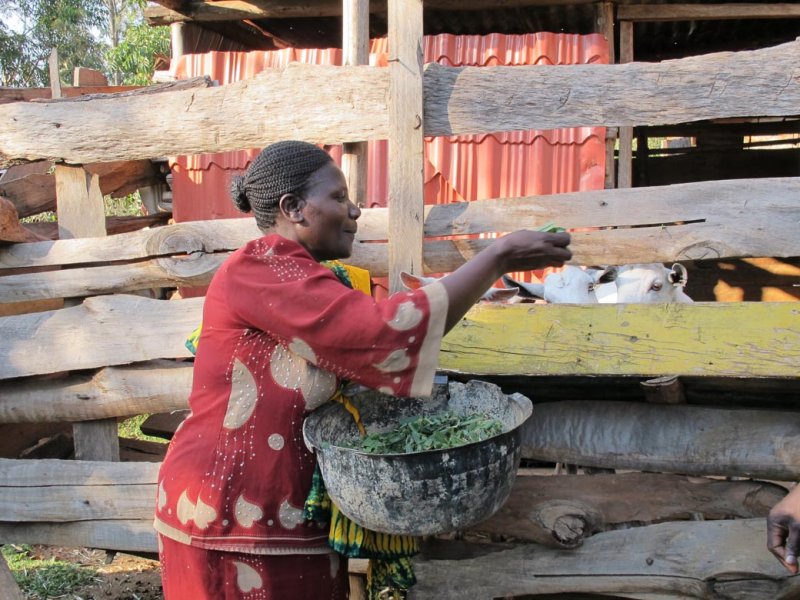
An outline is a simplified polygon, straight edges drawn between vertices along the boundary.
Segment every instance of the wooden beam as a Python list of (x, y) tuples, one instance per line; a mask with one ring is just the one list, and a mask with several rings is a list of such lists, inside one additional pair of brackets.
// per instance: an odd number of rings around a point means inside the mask
[(630, 525), (643, 526), (667, 521), (728, 519), (766, 517), (771, 507), (786, 495), (786, 489), (773, 483), (753, 481), (726, 481), (677, 475), (649, 473), (626, 473), (618, 474), (547, 476), (518, 473), (508, 500), (492, 517), (470, 528), (471, 532), (535, 542), (554, 548), (576, 548), (592, 535)]
[[(105, 223), (105, 206), (97, 174), (90, 174), (83, 167), (58, 164), (55, 168), (55, 174), (59, 239), (102, 237), (106, 236)], [(73, 423), (73, 434), (75, 449), (75, 459), (80, 460), (98, 460), (119, 461), (118, 425), (115, 419)]]
[[(178, 6), (165, 1), (157, 2), (162, 6), (150, 6), (145, 9), (145, 17), (150, 25), (165, 25), (176, 22), (187, 21), (201, 22), (227, 20), (332, 17), (343, 16), (342, 0), (316, 0), (312, 2), (257, 0), (244, 1), (236, 0), (218, 0), (211, 2), (193, 0), (185, 2)], [(486, 3), (480, 0), (425, 0), (425, 8), (451, 11), (466, 10), (477, 10), (486, 8)], [(597, 0), (503, 0), (502, 6), (508, 8), (550, 5), (580, 5), (592, 3)], [(369, 12), (387, 14), (387, 0), (371, 0)]]
[[(147, 158), (177, 154), (226, 151), (254, 147), (290, 137), (321, 143), (337, 143), (388, 138), (389, 70), (366, 67), (334, 67), (293, 64), (283, 70), (267, 71), (251, 79), (216, 88), (166, 92), (159, 97), (161, 109), (153, 115), (151, 98), (107, 98), (92, 100), (90, 105), (70, 103), (13, 103), (0, 106), (0, 122), (8, 124), (0, 141), (0, 152), (10, 157), (32, 159), (53, 157), (79, 163)], [(790, 76), (800, 49), (800, 40), (770, 48), (748, 52), (711, 54), (658, 63), (634, 63), (618, 65), (526, 66), (482, 68), (428, 65), (424, 77), (424, 134), (430, 136), (473, 134), (540, 128), (653, 125), (726, 117), (794, 115), (800, 113), (800, 82)], [(282, 98), (295, 94), (297, 89), (327, 89), (325, 96), (308, 98), (314, 110), (300, 104), (286, 105)], [(255, 114), (268, 115), (263, 122), (244, 129), (241, 121)], [(141, 136), (141, 122), (152, 123), (148, 136)]]
[(192, 381), (192, 363), (157, 360), (134, 365), (104, 368), (91, 375), (73, 374), (60, 378), (29, 379), (3, 384), (0, 405), (0, 423), (70, 422), (123, 417), (149, 413), (167, 412), (186, 409)]
[[(51, 88), (30, 88), (0, 87), (0, 104), (4, 104), (12, 102), (30, 101), (36, 99), (53, 99)], [(62, 87), (62, 97), (70, 98), (75, 97), (91, 95), (123, 92), (141, 89), (142, 86), (103, 86), (95, 87), (91, 86), (89, 87)]]
[(158, 552), (156, 534), (152, 526), (153, 518), (138, 520), (105, 520), (62, 523), (28, 523), (0, 522), (0, 544), (16, 543), (87, 547), (129, 552), (143, 552), (154, 553)]
[[(469, 545), (450, 542), (430, 543), (423, 548), (423, 554), (411, 560), (418, 583), (411, 588), (411, 597), (420, 600), (460, 600), (468, 589), (470, 598), (490, 598), (553, 594), (559, 597), (581, 598), (583, 594), (633, 598), (765, 598), (788, 600), (800, 592), (800, 580), (789, 575), (782, 566), (765, 548), (763, 518), (723, 521), (666, 523), (602, 533), (587, 540), (582, 547), (571, 550), (548, 549), (536, 544), (502, 545)], [(736, 548), (731, 552), (708, 552), (712, 548)]]
[[(633, 127), (629, 126), (623, 126), (619, 128), (619, 138), (617, 187), (622, 188), (628, 188), (633, 187), (633, 176), (632, 172), (633, 158), (632, 152), (633, 134)], [(633, 23), (629, 21), (620, 21), (620, 63), (632, 63), (634, 59), (634, 36)]]
[(105, 208), (102, 194), (99, 184), (99, 176), (90, 174), (81, 166), (59, 165), (55, 166), (55, 179), (58, 213), (59, 239), (65, 239), (102, 237), (106, 235), (105, 224)]
[[(800, 257), (800, 242), (793, 229), (800, 212), (795, 199), (800, 192), (800, 177), (691, 183), (657, 188), (594, 191), (514, 199), (499, 199), (424, 207), (424, 233), (427, 238), (509, 231), (516, 227), (534, 228), (552, 220), (573, 231), (574, 263), (583, 265), (702, 260), (753, 256)], [(227, 254), (259, 235), (252, 218), (179, 224), (100, 239), (41, 242), (0, 248), (0, 269), (25, 269), (82, 264), (80, 268), (0, 276), (0, 304), (21, 301), (178, 285), (206, 285)], [(375, 276), (386, 276), (388, 264), (387, 236), (388, 222), (387, 209), (365, 209), (360, 225), (359, 241), (380, 243), (357, 243), (349, 263), (368, 269)], [(451, 272), (491, 242), (486, 240), (437, 240), (424, 243), (425, 272)], [(102, 266), (113, 259), (121, 264)], [(760, 235), (759, 231), (771, 231), (771, 236)]]
[(50, 80), (51, 98), (56, 99), (61, 98), (61, 84), (59, 72), (59, 63), (57, 49), (53, 48), (50, 53), (48, 60), (49, 74)]
[[(369, 65), (369, 10), (370, 0), (343, 0), (343, 50), (342, 65), (346, 66)], [(344, 143), (342, 159), (342, 169), (347, 180), (350, 197), (359, 207), (365, 207), (367, 202), (368, 142)]]
[[(630, 375), (651, 377), (674, 375), (749, 377), (795, 377), (800, 351), (795, 303), (755, 303), (698, 303), (690, 305), (560, 305), (476, 306), (444, 340), (439, 358), (442, 370), (473, 375)], [(173, 301), (150, 300), (137, 296), (107, 296), (89, 298), (80, 306), (36, 314), (0, 318), (0, 378), (4, 379), (79, 369), (90, 369), (162, 358), (179, 358), (191, 356), (183, 342), (201, 320), (202, 298)], [(137, 345), (128, 344), (127, 337), (137, 339)], [(476, 346), (484, 350), (476, 355)]]
[(795, 303), (757, 303), (710, 303), (654, 305), (520, 305), (512, 306), (478, 305), (443, 340), (439, 361), (441, 370), (457, 373), (507, 375), (638, 375), (650, 377), (669, 375), (701, 375), (739, 377), (795, 377), (797, 362), (800, 358), (800, 340)]
[(661, 5), (645, 4), (619, 4), (617, 15), (620, 21), (652, 22), (698, 20), (759, 19), (785, 19), (800, 18), (800, 5), (785, 3), (761, 4), (734, 3), (722, 4), (699, 3), (701, 4), (665, 4)]
[[(119, 295), (87, 298), (81, 305), (48, 312), (0, 318), (0, 330), (3, 334), (0, 350), (0, 379), (124, 364), (160, 358), (192, 357), (184, 345), (185, 339), (202, 320), (202, 298), (167, 301), (151, 300), (139, 296)], [(127, 337), (137, 339), (137, 344), (128, 344)]]
[[(608, 46), (608, 60), (609, 64), (616, 64), (615, 35), (615, 28), (614, 5), (612, 2), (599, 2), (595, 5), (597, 26), (596, 31), (602, 34)], [(604, 187), (607, 189), (612, 189), (616, 187), (616, 171), (615, 150), (617, 135), (610, 135), (607, 129), (605, 144), (606, 145), (605, 162), (605, 178)]]
[(24, 600), (24, 597), (8, 565), (4, 555), (0, 555), (0, 586), (4, 591), (6, 600)]
[(660, 405), (632, 402), (603, 402), (566, 401), (536, 404), (535, 416), (522, 427), (523, 457), (596, 467), (700, 475), (752, 477), (783, 481), (796, 481), (800, 475), (800, 444), (794, 442), (800, 435), (800, 415), (794, 412), (744, 409), (734, 411), (724, 408), (681, 405)]
[(424, 156), (423, 133), (422, 47), (423, 29), (423, 0), (389, 0), (388, 21), (389, 55), (389, 138), (388, 142), (389, 220), (388, 228), (389, 252), (389, 288), (391, 293), (404, 289), (399, 276), (402, 271), (421, 276), (423, 272)]

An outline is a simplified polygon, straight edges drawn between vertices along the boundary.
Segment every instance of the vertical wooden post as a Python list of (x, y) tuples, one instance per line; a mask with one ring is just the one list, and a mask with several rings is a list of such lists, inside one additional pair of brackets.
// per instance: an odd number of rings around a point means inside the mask
[(424, 205), (423, 142), (423, 74), (422, 70), (423, 36), (423, 5), (421, 0), (388, 0), (388, 30), (390, 62), (389, 109), (389, 200), (388, 249), (390, 294), (401, 289), (400, 272), (404, 270), (417, 275), (423, 275), (423, 209)]
[[(64, 239), (87, 237), (101, 237), (106, 235), (103, 197), (99, 185), (99, 176), (90, 174), (82, 166), (56, 165), (55, 172), (59, 238)], [(95, 421), (73, 424), (73, 433), (75, 448), (75, 458), (79, 460), (94, 460), (119, 461), (118, 428), (116, 418)]]
[[(595, 6), (597, 17), (596, 16), (597, 25), (596, 30), (603, 35), (608, 44), (609, 54), (608, 62), (611, 64), (616, 64), (615, 39), (615, 27), (614, 4), (611, 2), (602, 2)], [(617, 128), (606, 127), (606, 143), (605, 189), (612, 189), (616, 187), (615, 157), (615, 149), (617, 137)]]
[(24, 597), (14, 578), (12, 573), (6, 561), (4, 556), (0, 554), (0, 587), (3, 591), (3, 598), (6, 600), (24, 600)]
[[(617, 186), (620, 188), (627, 188), (632, 187), (632, 151), (633, 127), (627, 126), (620, 127), (619, 148), (618, 171)], [(620, 21), (620, 54), (619, 63), (625, 63), (633, 62), (633, 21)]]
[(62, 94), (58, 63), (58, 56), (57, 49), (53, 48), (49, 56), (48, 62), (49, 70), (51, 93), (51, 97), (54, 99), (61, 98)]
[[(343, 0), (343, 66), (367, 65), (369, 61), (369, 0)], [(342, 161), (342, 169), (346, 178), (351, 199), (360, 207), (366, 206), (368, 146), (367, 142), (344, 143)]]

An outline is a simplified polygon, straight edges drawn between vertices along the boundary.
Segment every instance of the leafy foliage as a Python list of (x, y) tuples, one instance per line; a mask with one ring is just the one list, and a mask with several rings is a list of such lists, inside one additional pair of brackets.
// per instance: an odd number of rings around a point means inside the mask
[(165, 27), (151, 27), (143, 23), (127, 27), (119, 45), (109, 50), (106, 55), (109, 70), (121, 75), (119, 83), (126, 85), (149, 85), (157, 55), (169, 55), (170, 49), (169, 30)]
[[(8, 0), (0, 10), (0, 82), (6, 86), (49, 86), (48, 58), (52, 49), (57, 47), (59, 55), (59, 70), (61, 78), (70, 80), (73, 67), (78, 65), (98, 69), (103, 67), (104, 45), (93, 37), (92, 30), (102, 26), (106, 14), (104, 4), (98, 0)], [(17, 26), (13, 29), (9, 25), (12, 21)]]
[(0, 86), (41, 87), (49, 85), (48, 58), (52, 49), (56, 47), (59, 57), (59, 73), (62, 81), (71, 83), (73, 68), (79, 66), (92, 68), (104, 72), (113, 84), (145, 85), (150, 82), (156, 55), (169, 55), (169, 27), (150, 27), (145, 24), (143, 16), (146, 0), (3, 0), (0, 4)]
[(384, 432), (370, 434), (361, 439), (342, 445), (374, 454), (404, 454), (416, 452), (451, 448), (485, 440), (503, 432), (502, 423), (497, 420), (480, 414), (458, 415), (449, 410), (439, 414), (418, 416), (402, 420), (397, 428)]

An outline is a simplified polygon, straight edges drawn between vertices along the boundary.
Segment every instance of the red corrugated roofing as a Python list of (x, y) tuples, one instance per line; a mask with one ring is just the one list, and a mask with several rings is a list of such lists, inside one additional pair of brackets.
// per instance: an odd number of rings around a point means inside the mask
[[(552, 194), (604, 188), (605, 168), (605, 128), (586, 128), (537, 130), (425, 139), (425, 204), (435, 204), (491, 198)], [(436, 62), (450, 66), (546, 65), (608, 63), (608, 46), (602, 35), (536, 33), (524, 35), (457, 36), (446, 34), (424, 37), (424, 62)], [(242, 216), (231, 204), (227, 191), (231, 173), (243, 171), (257, 154), (255, 150), (178, 157), (171, 161), (173, 172), (173, 214), (177, 222)], [(313, 50), (291, 48), (277, 51), (251, 52), (211, 52), (199, 55), (187, 55), (174, 62), (173, 73), (179, 78), (207, 75), (222, 85), (251, 77), (268, 68), (282, 68), (293, 61), (315, 64), (341, 64), (341, 50)], [(387, 141), (369, 142), (367, 206), (385, 206), (388, 196), (387, 173)], [(382, 37), (371, 42), (370, 65), (387, 66), (388, 41)], [(340, 162), (341, 149), (333, 147), (331, 154)]]
[[(426, 204), (456, 201), (598, 189), (603, 188), (605, 152), (603, 128), (575, 128), (545, 131), (535, 130), (495, 134), (426, 139)], [(537, 33), (524, 35), (455, 36), (451, 35), (426, 36), (424, 40), (424, 60), (454, 66), (488, 66), (499, 65), (608, 63), (607, 41), (599, 34), (584, 36), (569, 34)], [(183, 221), (238, 215), (228, 200), (225, 187), (208, 189), (202, 182), (209, 174), (193, 173), (191, 182), (184, 182), (190, 171), (207, 171), (215, 167), (227, 171), (245, 169), (258, 150), (179, 157), (174, 160), (173, 206), (176, 220)], [(207, 75), (223, 84), (251, 77), (267, 68), (281, 68), (293, 61), (315, 64), (341, 64), (341, 50), (286, 49), (266, 52), (212, 52), (200, 55), (185, 55), (175, 62), (174, 74), (179, 78)], [(388, 193), (386, 178), (387, 142), (370, 142), (367, 206), (385, 206)], [(386, 65), (388, 41), (384, 38), (372, 41), (370, 63), (379, 66)], [(183, 193), (183, 183), (190, 183), (192, 194), (188, 196)], [(206, 191), (198, 202), (197, 183)], [(333, 154), (338, 159), (341, 153), (334, 149)]]

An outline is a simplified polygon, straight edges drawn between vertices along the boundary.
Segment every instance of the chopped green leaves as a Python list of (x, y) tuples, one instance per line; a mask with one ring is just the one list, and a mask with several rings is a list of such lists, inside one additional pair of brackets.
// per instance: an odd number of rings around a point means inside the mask
[(402, 420), (397, 428), (384, 432), (369, 434), (365, 438), (341, 444), (342, 446), (359, 450), (373, 454), (402, 454), (422, 451), (447, 449), (487, 439), (502, 432), (504, 427), (501, 422), (495, 419), (486, 417), (480, 414), (458, 415), (449, 410), (435, 415), (413, 417)]
[(553, 222), (549, 222), (536, 229), (536, 231), (550, 233), (554, 233), (565, 232), (566, 230), (565, 228), (558, 226)]

